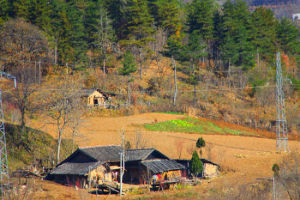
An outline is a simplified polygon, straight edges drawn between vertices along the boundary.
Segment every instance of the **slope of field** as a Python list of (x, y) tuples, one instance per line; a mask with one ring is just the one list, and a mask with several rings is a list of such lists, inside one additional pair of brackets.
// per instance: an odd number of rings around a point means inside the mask
[(205, 121), (190, 117), (185, 117), (187, 118), (176, 120), (171, 120), (163, 122), (149, 124), (145, 124), (144, 127), (149, 130), (154, 131), (160, 131), (177, 132), (190, 133), (211, 134), (221, 134), (242, 135), (257, 135), (256, 133), (249, 131), (234, 129), (224, 126), (222, 127), (210, 121)]
[[(126, 139), (131, 142), (134, 148), (138, 140), (142, 147), (151, 147), (156, 148), (171, 158), (183, 158), (190, 159), (192, 153), (195, 149), (195, 142), (199, 137), (203, 137), (207, 144), (202, 156), (211, 160), (221, 165), (224, 172), (221, 177), (211, 180), (197, 187), (197, 192), (204, 192), (214, 188), (219, 188), (225, 185), (237, 185), (254, 181), (259, 178), (272, 176), (272, 165), (281, 161), (283, 154), (279, 154), (275, 152), (275, 140), (266, 138), (231, 135), (201, 134), (193, 134), (177, 132), (164, 132), (148, 131), (143, 129), (143, 125), (147, 123), (161, 122), (169, 120), (175, 120), (182, 119), (183, 115), (175, 115), (159, 113), (148, 113), (131, 116), (110, 118), (100, 118), (102, 117), (89, 118), (84, 121), (80, 130), (82, 137), (77, 139), (77, 143), (81, 146), (87, 146), (120, 144), (121, 140), (121, 131), (124, 130)], [(66, 197), (66, 193), (70, 194), (73, 199), (79, 198), (79, 191), (74, 191), (71, 188), (65, 189), (66, 187), (51, 183), (47, 183), (56, 188), (56, 193), (61, 193), (62, 197)], [(290, 141), (290, 151), (300, 151), (300, 146), (298, 141)], [(43, 127), (55, 136), (55, 129), (49, 125)], [(39, 193), (39, 195), (51, 194), (53, 189)], [(37, 121), (31, 125), (37, 125)]]

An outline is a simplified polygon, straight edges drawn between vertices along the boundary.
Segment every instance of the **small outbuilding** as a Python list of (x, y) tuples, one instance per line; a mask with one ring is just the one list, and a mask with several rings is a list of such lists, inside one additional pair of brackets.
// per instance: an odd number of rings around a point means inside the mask
[(90, 106), (103, 106), (105, 107), (110, 105), (111, 103), (111, 97), (116, 95), (112, 94), (110, 94), (103, 91), (99, 89), (84, 89), (82, 92), (82, 97), (86, 98), (87, 100), (87, 105)]
[[(206, 159), (200, 159), (203, 164), (203, 173), (200, 175), (205, 178), (210, 178), (215, 177), (219, 175), (219, 170), (220, 166), (217, 164)], [(191, 176), (190, 165), (190, 160), (178, 159), (176, 161), (181, 164), (185, 166), (186, 174), (189, 176)]]
[(105, 93), (99, 89), (94, 90), (90, 95), (89, 93), (88, 100), (88, 105), (93, 106), (99, 106), (104, 105), (109, 103), (110, 97)]

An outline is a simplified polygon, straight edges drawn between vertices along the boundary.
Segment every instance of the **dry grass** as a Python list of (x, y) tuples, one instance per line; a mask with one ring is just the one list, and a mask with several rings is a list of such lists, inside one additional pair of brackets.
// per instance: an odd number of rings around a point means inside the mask
[[(180, 154), (182, 158), (190, 159), (193, 148), (198, 137), (203, 137), (209, 147), (204, 150), (203, 156), (221, 165), (223, 175), (210, 181), (206, 181), (201, 185), (186, 191), (193, 193), (195, 189), (198, 193), (220, 191), (224, 185), (236, 185), (250, 183), (261, 177), (268, 177), (272, 175), (272, 165), (281, 161), (283, 154), (279, 154), (275, 152), (275, 139), (265, 138), (240, 136), (226, 135), (193, 134), (162, 132), (153, 132), (142, 129), (142, 125), (146, 123), (151, 123), (164, 121), (174, 119), (181, 119), (183, 115), (173, 115), (161, 113), (147, 113), (136, 115), (123, 117), (105, 118), (97, 117), (85, 119), (83, 123), (80, 131), (84, 138), (78, 138), (77, 143), (81, 146), (88, 146), (120, 144), (121, 140), (120, 134), (121, 130), (125, 130), (125, 138), (133, 143), (138, 131), (146, 142), (147, 147), (152, 147), (156, 148), (171, 158), (178, 158)], [(43, 188), (44, 184), (48, 191), (43, 191), (44, 197), (48, 195), (58, 199), (78, 199), (79, 195), (77, 191), (72, 188), (48, 182), (43, 182)], [(40, 122), (32, 122), (31, 126), (47, 131), (55, 137), (55, 129), (51, 125), (41, 126)], [(300, 146), (298, 141), (290, 141), (290, 151), (300, 151)], [(221, 122), (214, 122), (224, 126), (231, 125)], [(176, 149), (181, 145), (183, 149)], [(115, 196), (110, 196), (109, 199)]]

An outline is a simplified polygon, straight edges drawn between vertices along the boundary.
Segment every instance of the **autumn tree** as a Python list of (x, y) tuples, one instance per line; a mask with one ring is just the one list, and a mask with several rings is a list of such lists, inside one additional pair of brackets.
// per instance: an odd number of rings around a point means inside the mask
[[(74, 116), (80, 107), (80, 96), (81, 84), (78, 77), (74, 77), (65, 75), (66, 76), (58, 77), (54, 78), (47, 81), (47, 85), (45, 85), (44, 92), (40, 94), (41, 96), (40, 98), (46, 113), (53, 120), (55, 125), (57, 129), (57, 153), (56, 160), (58, 164), (60, 160), (60, 154), (62, 139), (66, 132), (66, 128), (69, 127), (74, 128), (74, 117), (76, 120), (80, 120), (80, 116)], [(75, 124), (75, 129), (78, 126)], [(50, 87), (52, 89), (46, 89)]]
[(48, 51), (48, 45), (47, 41), (40, 30), (36, 27), (21, 20), (10, 20), (1, 27), (0, 32), (0, 50), (4, 64), (3, 70), (12, 74), (16, 76), (17, 80), (19, 83), (17, 89), (13, 93), (13, 98), (21, 114), (21, 125), (24, 129), (25, 125), (25, 113), (30, 110), (31, 107), (29, 99), (30, 95), (35, 91), (36, 85), (41, 82), (42, 71), (50, 57), (49, 58)]

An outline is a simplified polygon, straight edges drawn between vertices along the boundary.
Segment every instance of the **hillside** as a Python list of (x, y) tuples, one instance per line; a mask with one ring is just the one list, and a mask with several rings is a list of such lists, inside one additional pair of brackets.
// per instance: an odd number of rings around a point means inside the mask
[[(20, 126), (11, 124), (5, 124), (8, 155), (8, 159), (10, 172), (12, 172), (18, 169), (34, 169), (31, 167), (37, 167), (37, 169), (41, 169), (43, 167), (53, 167), (53, 161), (55, 157), (56, 147), (57, 142), (52, 136), (45, 132), (27, 127), (23, 131)], [(62, 154), (64, 158), (71, 153), (70, 148), (71, 148), (71, 144), (69, 140), (64, 140), (63, 144)]]
[[(92, 117), (86, 118), (81, 130), (82, 136), (76, 139), (80, 146), (90, 146), (120, 144), (121, 140), (121, 130), (125, 130), (125, 139), (131, 142), (132, 147), (152, 147), (157, 149), (172, 158), (181, 158), (190, 159), (192, 153), (195, 149), (195, 142), (199, 137), (203, 137), (206, 142), (206, 146), (203, 151), (203, 157), (211, 160), (221, 165), (222, 171), (220, 177), (208, 180), (203, 180), (203, 183), (195, 187), (164, 192), (165, 196), (176, 199), (185, 199), (187, 194), (191, 199), (196, 199), (200, 196), (205, 199), (213, 198), (216, 195), (222, 195), (224, 191), (237, 189), (241, 186), (256, 184), (258, 179), (272, 176), (272, 165), (279, 162), (287, 155), (284, 153), (275, 153), (275, 140), (261, 137), (215, 134), (205, 134), (159, 131), (161, 132), (145, 130), (143, 126), (150, 123), (162, 123), (171, 120), (177, 120), (185, 118), (183, 115), (162, 113), (146, 113), (120, 117)], [(34, 196), (36, 199), (49, 197), (53, 198), (76, 199), (86, 198), (97, 199), (95, 195), (88, 194), (86, 190), (76, 190), (72, 188), (49, 182), (43, 182), (37, 181), (36, 186), (38, 189)], [(127, 199), (136, 199), (142, 196), (147, 196), (151, 199), (161, 199), (162, 192), (148, 192), (141, 189), (135, 196), (128, 195), (124, 197)], [(299, 152), (299, 141), (290, 140), (289, 144), (291, 152)], [(43, 127), (55, 135), (51, 126)], [(116, 199), (120, 197), (113, 195), (105, 198), (112, 199)], [(223, 126), (232, 129), (234, 125), (223, 124)], [(243, 128), (246, 130), (259, 134), (254, 130)], [(242, 127), (235, 127), (235, 129), (242, 129)], [(54, 189), (57, 192), (53, 193)]]

